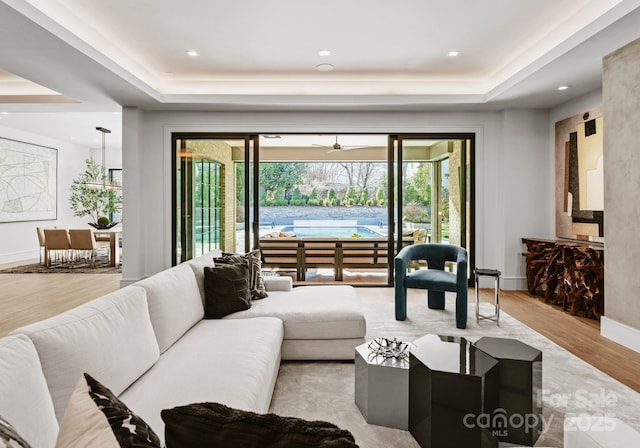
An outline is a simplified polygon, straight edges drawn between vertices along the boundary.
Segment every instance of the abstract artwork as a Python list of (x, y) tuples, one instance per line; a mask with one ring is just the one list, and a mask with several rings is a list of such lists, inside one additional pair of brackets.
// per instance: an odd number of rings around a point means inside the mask
[(6, 139), (0, 137), (0, 222), (9, 222), (47, 220), (57, 219), (57, 149)]
[(556, 237), (598, 242), (604, 242), (604, 189), (603, 166), (603, 125), (602, 108), (598, 107), (577, 115), (557, 122), (555, 126), (556, 228)]

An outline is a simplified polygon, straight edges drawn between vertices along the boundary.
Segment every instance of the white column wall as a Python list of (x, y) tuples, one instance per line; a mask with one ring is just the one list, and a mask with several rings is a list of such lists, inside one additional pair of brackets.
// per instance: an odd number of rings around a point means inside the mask
[(39, 246), (35, 227), (51, 228), (55, 226), (60, 227), (86, 227), (86, 219), (74, 217), (70, 209), (68, 200), (72, 181), (85, 167), (84, 160), (90, 156), (90, 152), (88, 148), (8, 127), (0, 126), (0, 137), (11, 139), (58, 149), (57, 204), (57, 219), (53, 220), (0, 223), (0, 264), (9, 262), (39, 258)]
[(513, 289), (522, 290), (526, 289), (526, 281), (525, 264), (523, 255), (524, 247), (521, 241), (522, 237), (549, 238), (553, 236), (554, 166), (553, 152), (549, 145), (548, 126), (548, 110), (503, 110), (503, 134), (504, 138), (502, 180), (501, 188), (504, 194), (504, 212), (502, 222), (504, 226), (502, 282), (504, 289)]
[[(513, 262), (521, 248), (516, 248), (521, 234), (514, 223), (529, 223), (528, 235), (548, 235), (553, 211), (552, 194), (539, 208), (506, 206), (505, 173), (517, 177), (516, 173), (525, 174), (536, 155), (532, 150), (553, 148), (543, 127), (539, 136), (540, 112), (516, 112), (509, 114), (509, 126), (528, 131), (518, 141), (518, 148), (512, 148), (508, 158), (504, 156), (504, 116), (501, 112), (463, 113), (441, 112), (417, 113), (294, 113), (142, 112), (125, 109), (123, 116), (123, 160), (125, 191), (124, 221), (126, 241), (123, 271), (123, 284), (127, 284), (171, 266), (171, 134), (175, 132), (302, 133), (402, 133), (467, 132), (476, 133), (476, 244), (476, 266), (500, 268), (509, 277), (511, 286), (523, 284), (522, 268)], [(544, 153), (543, 162), (535, 162), (541, 176), (535, 178), (536, 188), (553, 175), (552, 156)], [(509, 182), (509, 198), (530, 198), (534, 196), (525, 182)], [(509, 133), (508, 143), (515, 141), (514, 131)], [(135, 249), (128, 244), (136, 239)]]
[(640, 352), (640, 307), (639, 302), (640, 278), (637, 267), (640, 250), (640, 209), (638, 205), (640, 194), (640, 153), (638, 149), (637, 113), (640, 109), (640, 38), (605, 57), (603, 61), (603, 110), (605, 126), (604, 139), (604, 178), (605, 210), (604, 218), (605, 234), (605, 314), (601, 320), (601, 331), (602, 335)]

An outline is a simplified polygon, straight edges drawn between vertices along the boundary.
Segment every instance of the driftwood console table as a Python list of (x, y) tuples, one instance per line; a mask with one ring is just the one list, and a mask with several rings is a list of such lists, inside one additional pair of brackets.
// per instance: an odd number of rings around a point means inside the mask
[(526, 258), (526, 268), (527, 286), (530, 293), (534, 294), (539, 287), (545, 286), (545, 300), (561, 306), (573, 315), (582, 312), (588, 318), (599, 319), (604, 311), (604, 248), (593, 244), (570, 241), (523, 238), (522, 242), (527, 246), (527, 252), (523, 254)]

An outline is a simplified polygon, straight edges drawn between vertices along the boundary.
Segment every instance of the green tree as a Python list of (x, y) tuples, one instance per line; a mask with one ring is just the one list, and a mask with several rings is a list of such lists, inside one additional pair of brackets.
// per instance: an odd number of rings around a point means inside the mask
[(86, 169), (79, 177), (72, 181), (69, 200), (73, 215), (79, 217), (90, 216), (94, 224), (97, 223), (99, 218), (106, 217), (111, 213), (116, 213), (120, 209), (122, 202), (122, 198), (120, 192), (117, 188), (113, 188), (102, 166), (92, 159), (85, 159)]
[(280, 206), (288, 205), (288, 202), (286, 198), (285, 188), (281, 186), (276, 189), (274, 196), (274, 201), (275, 205)]
[(333, 206), (331, 205), (337, 205), (338, 201), (336, 191), (332, 188), (330, 188), (328, 192), (327, 199), (327, 205)]
[(305, 205), (305, 201), (302, 194), (300, 190), (297, 186), (293, 191), (291, 195), (291, 197), (290, 204), (299, 206), (301, 205)]
[(318, 197), (318, 193), (315, 187), (314, 187), (311, 192), (309, 196), (308, 205), (312, 206), (316, 206), (320, 204), (319, 198)]
[(377, 189), (376, 196), (376, 200), (377, 204), (382, 206), (387, 204), (387, 196), (386, 189), (381, 186)]
[(359, 203), (362, 205), (370, 205), (369, 203), (370, 197), (369, 199), (369, 194), (367, 189), (363, 189), (361, 194), (360, 196)]
[(420, 204), (426, 206), (430, 206), (431, 202), (432, 165), (429, 163), (422, 163), (414, 175), (410, 178), (409, 184), (413, 192), (415, 192), (415, 197), (410, 199)]
[[(259, 175), (260, 185), (265, 187), (266, 192), (275, 192), (279, 187), (283, 188), (285, 192), (290, 191), (293, 187), (304, 184), (304, 179), (307, 169), (307, 164), (299, 162), (288, 162), (284, 163), (272, 162), (264, 162), (260, 164)], [(275, 198), (276, 201), (281, 198)]]

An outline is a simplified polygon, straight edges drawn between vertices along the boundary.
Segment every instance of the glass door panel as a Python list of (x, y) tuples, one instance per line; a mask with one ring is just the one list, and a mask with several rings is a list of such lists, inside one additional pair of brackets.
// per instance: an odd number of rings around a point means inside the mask
[(250, 244), (252, 236), (251, 226), (245, 227), (244, 222), (251, 222), (251, 189), (254, 182), (245, 182), (250, 165), (252, 146), (250, 138), (212, 138), (205, 135), (193, 135), (173, 134), (174, 159), (173, 192), (174, 215), (173, 260), (175, 264), (194, 258), (216, 249), (229, 252), (244, 251)]
[[(395, 136), (394, 165), (397, 179), (395, 187), (396, 209), (396, 232), (401, 237), (396, 239), (396, 251), (407, 245), (421, 243), (452, 244), (468, 248), (471, 271), (472, 263), (472, 226), (468, 218), (471, 214), (472, 199), (471, 166), (471, 158), (473, 151), (473, 139), (455, 135), (446, 136), (429, 134), (422, 135)], [(419, 269), (421, 265), (417, 264), (413, 267)]]

